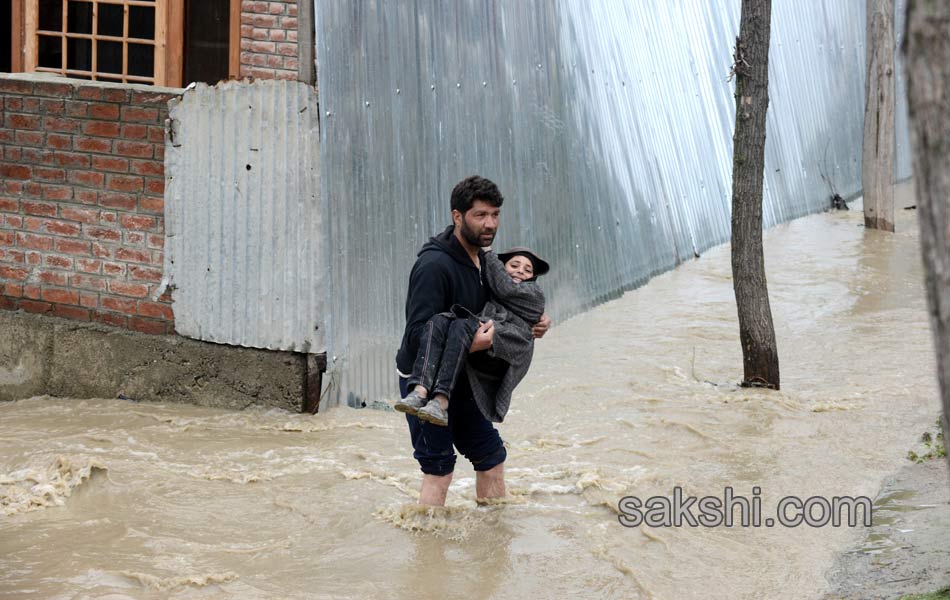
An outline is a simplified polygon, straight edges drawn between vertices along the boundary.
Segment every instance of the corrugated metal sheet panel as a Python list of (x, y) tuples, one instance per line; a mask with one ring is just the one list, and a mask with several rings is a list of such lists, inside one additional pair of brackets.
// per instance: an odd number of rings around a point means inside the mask
[[(329, 347), (334, 399), (353, 405), (396, 394), (393, 357), (403, 330), (407, 275), (419, 245), (449, 222), (449, 190), (463, 177), (477, 172), (496, 181), (507, 198), (497, 245), (530, 244), (555, 266), (543, 282), (556, 321), (609, 298), (729, 238), (734, 111), (733, 84), (726, 82), (739, 22), (739, 0), (624, 1), (520, 0), (516, 2), (355, 0), (316, 3), (318, 72), (324, 122), (321, 149), (330, 246)], [(825, 173), (843, 196), (859, 191), (864, 93), (864, 0), (774, 1), (764, 211), (768, 226), (825, 208), (831, 192), (821, 173)]]
[(196, 339), (251, 347), (312, 352), (325, 350), (325, 257), (319, 171), (319, 108), (314, 90), (302, 82), (260, 81), (254, 83), (232, 82), (213, 87), (200, 84), (186, 91), (170, 112), (171, 125), (166, 154), (167, 183), (165, 197), (166, 227), (165, 272), (173, 289), (177, 333)]

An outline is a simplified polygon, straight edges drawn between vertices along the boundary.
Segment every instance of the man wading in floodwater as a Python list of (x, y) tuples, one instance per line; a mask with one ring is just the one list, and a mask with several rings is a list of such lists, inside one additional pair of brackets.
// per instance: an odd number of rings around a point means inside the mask
[[(396, 358), (401, 397), (408, 395), (407, 383), (425, 325), (434, 315), (449, 311), (455, 303), (476, 314), (481, 312), (488, 298), (488, 289), (480, 271), (485, 247), (491, 246), (496, 233), (503, 198), (495, 183), (482, 177), (472, 176), (458, 183), (451, 194), (452, 225), (423, 246), (411, 271), (406, 306), (406, 329)], [(406, 414), (415, 458), (419, 463), (423, 474), (419, 502), (426, 505), (444, 505), (456, 461), (453, 445), (472, 463), (476, 473), (476, 499), (481, 500), (505, 496), (504, 469), (506, 451), (497, 430), (476, 405), (466, 374), (463, 369), (452, 391), (448, 427), (441, 427)], [(502, 377), (508, 364), (494, 359), (484, 352), (492, 347), (494, 329), (490, 321), (478, 329), (471, 344), (468, 360), (482, 372)], [(544, 314), (533, 330), (534, 337), (541, 338), (550, 326), (550, 318)]]

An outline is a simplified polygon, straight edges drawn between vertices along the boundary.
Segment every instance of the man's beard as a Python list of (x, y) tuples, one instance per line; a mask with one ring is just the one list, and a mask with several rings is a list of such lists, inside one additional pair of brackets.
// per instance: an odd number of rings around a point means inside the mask
[(465, 241), (471, 245), (477, 247), (486, 247), (491, 245), (494, 239), (495, 233), (487, 234), (487, 241), (470, 229), (463, 218), (460, 229), (460, 232)]

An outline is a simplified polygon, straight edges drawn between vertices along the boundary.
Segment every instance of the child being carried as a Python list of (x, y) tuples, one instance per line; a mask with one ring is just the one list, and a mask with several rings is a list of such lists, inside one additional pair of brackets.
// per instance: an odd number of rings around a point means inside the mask
[(480, 327), (493, 323), (495, 328), (492, 348), (486, 351), (494, 358), (510, 363), (516, 362), (525, 363), (519, 373), (523, 376), (530, 361), (533, 350), (532, 326), (539, 321), (544, 312), (545, 297), (535, 279), (549, 271), (549, 265), (528, 248), (517, 247), (496, 255), (490, 251), (485, 253), (483, 263), (484, 273), (492, 296), (478, 316), (458, 305), (451, 306), (451, 312), (438, 313), (427, 322), (408, 383), (410, 393), (394, 405), (395, 410), (417, 416), (420, 420), (447, 427), (449, 401), (457, 378), (465, 364), (473, 338)]

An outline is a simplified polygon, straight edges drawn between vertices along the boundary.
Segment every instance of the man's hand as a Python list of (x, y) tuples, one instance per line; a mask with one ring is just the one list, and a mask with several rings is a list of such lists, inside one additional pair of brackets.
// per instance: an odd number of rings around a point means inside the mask
[(546, 334), (550, 327), (552, 322), (549, 316), (545, 312), (542, 316), (540, 321), (533, 326), (532, 331), (534, 338), (542, 338)]
[(495, 331), (493, 321), (490, 320), (485, 323), (480, 325), (474, 336), (470, 349), (470, 352), (477, 352), (486, 350), (492, 347), (494, 332)]

